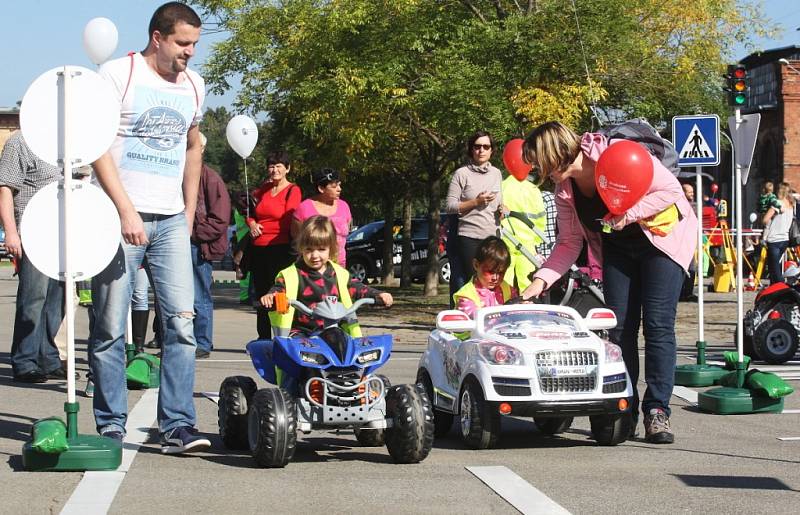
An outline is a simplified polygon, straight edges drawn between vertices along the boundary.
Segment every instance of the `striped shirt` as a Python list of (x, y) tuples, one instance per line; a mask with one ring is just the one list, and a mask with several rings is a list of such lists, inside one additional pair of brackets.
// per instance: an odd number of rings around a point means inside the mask
[(556, 230), (557, 211), (556, 208), (555, 197), (553, 193), (545, 190), (541, 191), (546, 213), (546, 224), (544, 233), (549, 241), (549, 244), (545, 242), (537, 246), (537, 252), (545, 258), (547, 258), (554, 243), (557, 235)]
[(42, 160), (34, 154), (24, 141), (21, 131), (16, 131), (9, 137), (0, 156), (0, 186), (6, 186), (13, 190), (15, 220), (18, 227), (23, 212), (28, 203), (35, 193), (45, 186), (60, 179), (62, 175), (62, 169), (52, 165)]

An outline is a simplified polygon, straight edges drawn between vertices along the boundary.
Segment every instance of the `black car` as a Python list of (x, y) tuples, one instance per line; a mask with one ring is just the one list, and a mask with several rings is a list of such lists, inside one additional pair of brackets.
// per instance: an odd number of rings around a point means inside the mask
[[(385, 222), (381, 220), (370, 223), (360, 227), (349, 234), (346, 244), (346, 253), (347, 267), (352, 277), (362, 280), (380, 277), (383, 265), (382, 257), (384, 238), (383, 231)], [(427, 271), (428, 237), (429, 222), (427, 218), (413, 218), (411, 230), (412, 243), (411, 254), (411, 269), (412, 279), (419, 280), (424, 280)], [(449, 282), (450, 276), (450, 268), (445, 249), (445, 236), (444, 226), (441, 226), (438, 249), (439, 267), (439, 281), (445, 283)], [(403, 235), (402, 225), (399, 221), (394, 223), (393, 230), (394, 238), (393, 242), (394, 270), (395, 275), (399, 275), (402, 256)]]

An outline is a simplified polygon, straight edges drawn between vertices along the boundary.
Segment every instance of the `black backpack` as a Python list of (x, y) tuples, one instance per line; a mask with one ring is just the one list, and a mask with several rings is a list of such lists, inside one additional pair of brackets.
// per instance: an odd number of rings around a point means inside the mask
[(602, 128), (598, 131), (609, 139), (624, 139), (634, 141), (641, 144), (665, 166), (669, 170), (676, 176), (678, 176), (680, 169), (678, 165), (678, 154), (671, 142), (661, 137), (659, 133), (644, 118), (635, 118), (616, 125)]

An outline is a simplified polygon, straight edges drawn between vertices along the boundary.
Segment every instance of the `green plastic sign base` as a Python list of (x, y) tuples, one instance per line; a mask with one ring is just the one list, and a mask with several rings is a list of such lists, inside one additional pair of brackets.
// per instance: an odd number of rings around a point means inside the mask
[(67, 439), (69, 450), (55, 454), (37, 452), (32, 447), (30, 442), (25, 443), (22, 450), (23, 465), (26, 471), (101, 471), (116, 470), (122, 462), (122, 446), (117, 440), (97, 435), (79, 435)]
[(675, 367), (675, 384), (680, 386), (693, 387), (712, 386), (720, 378), (730, 372), (730, 371), (720, 366), (708, 365), (691, 364), (689, 365), (680, 365)]
[(698, 406), (702, 410), (721, 415), (759, 413), (778, 413), (784, 410), (784, 398), (775, 399), (765, 396), (756, 394), (754, 391), (744, 388), (719, 387), (698, 394)]

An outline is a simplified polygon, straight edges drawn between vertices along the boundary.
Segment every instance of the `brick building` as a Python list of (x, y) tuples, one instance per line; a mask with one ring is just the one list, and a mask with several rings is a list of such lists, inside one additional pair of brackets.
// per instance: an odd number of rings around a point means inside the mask
[(740, 61), (748, 69), (749, 85), (748, 102), (742, 110), (742, 114), (761, 113), (761, 122), (748, 181), (743, 194), (744, 213), (754, 212), (763, 181), (770, 180), (774, 182), (787, 181), (800, 192), (800, 46), (789, 46), (751, 54)]
[(11, 133), (20, 128), (19, 115), (19, 108), (16, 107), (12, 108), (4, 108), (0, 107), (0, 153), (6, 141)]

